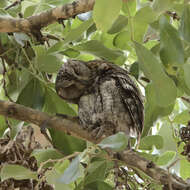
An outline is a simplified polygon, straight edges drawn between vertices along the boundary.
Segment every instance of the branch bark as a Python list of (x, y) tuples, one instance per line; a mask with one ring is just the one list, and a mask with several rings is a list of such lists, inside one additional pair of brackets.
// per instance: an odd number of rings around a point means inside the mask
[[(77, 119), (73, 119), (71, 118), (67, 119), (63, 119), (55, 116), (51, 116), (46, 113), (39, 111), (14, 103), (0, 100), (0, 115), (31, 123), (41, 126), (45, 122), (47, 122), (48, 126), (57, 130), (64, 131), (66, 133), (79, 138), (90, 141), (94, 143), (98, 143), (98, 141), (94, 140), (87, 131), (83, 130), (80, 126)], [(132, 150), (123, 151), (123, 152), (119, 154), (121, 159), (125, 164), (129, 166), (140, 170), (159, 183), (168, 186), (170, 182), (172, 185), (173, 190), (177, 190), (190, 189), (190, 185), (183, 180), (177, 176), (173, 174), (168, 174), (168, 171), (164, 170), (165, 169), (160, 168), (153, 163), (140, 156)]]
[(37, 15), (31, 16), (25, 19), (23, 18), (18, 19), (0, 16), (0, 32), (16, 32), (33, 33), (37, 33), (42, 28), (50, 24), (59, 20), (60, 19), (67, 19), (75, 16), (78, 14), (90, 11), (93, 8), (95, 0), (79, 0), (73, 2), (69, 4), (65, 4), (65, 5), (50, 9), (51, 10), (45, 11)]

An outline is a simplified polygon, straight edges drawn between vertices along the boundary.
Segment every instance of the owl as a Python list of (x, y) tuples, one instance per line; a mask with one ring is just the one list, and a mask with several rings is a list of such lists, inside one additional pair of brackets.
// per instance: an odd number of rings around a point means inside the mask
[(85, 129), (89, 131), (93, 137), (97, 138), (109, 136), (121, 131), (131, 137), (136, 137), (139, 139), (143, 129), (144, 117), (144, 109), (140, 91), (135, 83), (130, 77), (128, 72), (115, 64), (102, 60), (95, 60), (86, 62), (75, 60), (68, 60), (60, 69), (57, 76), (55, 86), (57, 94), (63, 99), (70, 103), (78, 104), (78, 115), (79, 121), (83, 129)]

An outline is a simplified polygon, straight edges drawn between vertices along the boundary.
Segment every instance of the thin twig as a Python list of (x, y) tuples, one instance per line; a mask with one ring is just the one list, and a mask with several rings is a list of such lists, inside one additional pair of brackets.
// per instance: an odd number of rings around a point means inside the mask
[(38, 167), (38, 171), (36, 172), (40, 173), (45, 164), (46, 165), (47, 163), (62, 162), (64, 161), (72, 158), (75, 157), (80, 154), (80, 152), (76, 152), (72, 154), (64, 157), (65, 158), (57, 159), (52, 160), (54, 159), (49, 159), (46, 161), (41, 163), (39, 169)]
[(23, 0), (17, 0), (10, 5), (3, 9), (6, 10), (7, 10), (21, 3)]
[(5, 63), (3, 58), (1, 58), (2, 62), (3, 70), (3, 87), (5, 94), (5, 96), (10, 100), (8, 101), (14, 102), (9, 95), (6, 88), (6, 80), (5, 79), (7, 70), (6, 69)]

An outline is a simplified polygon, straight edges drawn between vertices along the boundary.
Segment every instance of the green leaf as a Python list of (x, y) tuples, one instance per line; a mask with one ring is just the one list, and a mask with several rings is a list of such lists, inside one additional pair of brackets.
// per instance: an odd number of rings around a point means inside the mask
[(54, 168), (45, 172), (45, 176), (48, 183), (49, 184), (54, 185), (55, 190), (72, 190), (74, 189), (74, 185), (72, 184), (65, 184), (61, 182), (59, 181), (61, 180), (59, 180), (62, 174), (59, 172)]
[[(122, 0), (96, 0), (95, 3), (93, 11), (93, 18), (96, 24), (97, 28), (101, 30), (106, 32), (108, 30), (119, 15), (120, 10), (122, 6)], [(105, 12), (105, 8), (106, 10), (106, 15)]]
[(150, 129), (154, 124), (154, 123), (158, 118), (169, 115), (172, 111), (174, 107), (174, 103), (166, 107), (160, 107), (157, 103), (157, 99), (156, 92), (153, 86), (153, 84), (148, 84), (146, 87), (145, 92), (146, 96), (145, 111), (145, 116), (144, 127), (142, 136), (146, 136), (148, 133)]
[(136, 42), (134, 43), (135, 47), (139, 62), (140, 62), (140, 67), (144, 73), (147, 78), (153, 81), (152, 87), (154, 88), (156, 95), (157, 102), (156, 102), (158, 106), (165, 107), (167, 107), (175, 102), (177, 95), (177, 91), (176, 87), (174, 83), (165, 73), (162, 65), (158, 60), (157, 58), (152, 52)]
[(92, 26), (93, 22), (93, 19), (90, 19), (84, 22), (78, 27), (70, 31), (67, 36), (66, 36), (64, 40), (64, 44), (71, 42), (80, 38), (81, 35), (91, 26)]
[(44, 104), (44, 100), (45, 95), (44, 92), (44, 88), (42, 84), (36, 79), (32, 79), (25, 87), (21, 92), (18, 98), (17, 103), (30, 107), (36, 109), (41, 110)]
[(115, 151), (121, 151), (125, 149), (127, 145), (128, 141), (128, 139), (125, 133), (121, 132), (120, 132), (116, 134), (108, 137), (102, 140), (98, 145), (102, 148), (109, 148)]
[[(122, 10), (125, 14), (127, 16), (135, 16), (136, 10), (136, 1), (132, 0), (123, 0), (123, 3)], [(129, 12), (130, 10), (130, 14)]]
[(130, 44), (129, 42), (131, 38), (130, 32), (128, 31), (123, 31), (121, 32), (115, 36), (114, 40), (113, 41), (114, 46), (123, 50), (129, 50), (130, 52), (131, 48)]
[(105, 175), (107, 167), (107, 163), (104, 159), (104, 161), (95, 161), (90, 164), (87, 169), (87, 171), (88, 175), (85, 178), (85, 186), (90, 183), (94, 182), (98, 180), (103, 180), (105, 177)]
[(129, 71), (131, 75), (132, 74), (137, 80), (139, 76), (139, 63), (138, 62), (134, 62), (131, 66)]
[[(56, 150), (52, 148), (47, 148), (49, 149), (36, 149), (32, 152), (31, 156), (34, 156), (36, 158), (38, 165), (38, 166), (43, 162), (44, 162), (50, 159), (58, 159), (63, 157), (63, 154), (62, 154)], [(49, 165), (44, 166), (47, 167), (49, 167)]]
[(159, 13), (164, 12), (168, 10), (172, 7), (173, 1), (174, 0), (155, 0), (153, 4), (153, 7), (154, 11), (159, 12)]
[(164, 146), (160, 151), (160, 153), (163, 153), (169, 150), (170, 151), (172, 151), (176, 152), (176, 142), (174, 138), (174, 133), (172, 128), (171, 127), (171, 123), (166, 121), (161, 125), (161, 128), (158, 133), (158, 135), (162, 136), (162, 137), (164, 141)]
[(11, 98), (12, 99), (16, 102), (20, 94), (23, 90), (29, 83), (29, 82), (32, 78), (31, 74), (28, 71), (28, 70), (23, 67), (22, 68), (21, 72), (20, 70), (16, 70), (16, 69), (12, 72), (11, 73), (9, 76), (9, 84), (7, 86), (7, 91), (9, 95)]
[(7, 1), (5, 0), (0, 0), (0, 8), (4, 8), (7, 4)]
[(161, 155), (159, 157), (156, 162), (157, 165), (163, 166), (169, 164), (169, 162), (170, 162), (175, 158), (176, 154), (176, 152), (172, 151), (169, 151), (165, 152)]
[(54, 90), (52, 89), (46, 88), (45, 95), (45, 105), (44, 103), (43, 111), (53, 114), (57, 113), (68, 114), (66, 115), (76, 116), (76, 112), (73, 110), (71, 106), (58, 96)]
[(64, 51), (60, 52), (60, 53), (65, 55), (71, 58), (75, 58), (79, 56), (80, 54), (80, 52), (71, 48), (68, 49), (67, 49)]
[(190, 7), (189, 5), (185, 5), (184, 8), (182, 18), (181, 16), (180, 29), (179, 29), (181, 36), (182, 34), (183, 39), (189, 42), (190, 42), (190, 18), (189, 20), (190, 16)]
[(189, 178), (190, 174), (190, 163), (185, 159), (181, 160), (180, 161), (180, 175), (183, 179), (187, 180), (185, 179)]
[(179, 34), (175, 28), (171, 25), (170, 25), (167, 20), (164, 16), (160, 18), (160, 57), (162, 61), (165, 65), (169, 65), (180, 66), (183, 64), (184, 64), (184, 52), (183, 45), (180, 39)]
[(69, 166), (64, 172), (64, 174), (60, 177), (59, 181), (65, 184), (70, 184), (70, 183), (75, 181), (80, 177), (83, 175), (83, 169), (80, 163), (80, 156), (77, 156), (76, 158), (72, 160), (71, 164)]
[(25, 44), (27, 40), (28, 42), (30, 38), (29, 37), (29, 36), (24, 33), (13, 33), (14, 37), (18, 44), (19, 44), (23, 47)]
[[(46, 52), (46, 53), (51, 54), (59, 52), (63, 50), (64, 46), (64, 45), (63, 41), (60, 41), (56, 43), (49, 48), (48, 49)], [(43, 52), (45, 53), (44, 50)]]
[(142, 8), (138, 10), (138, 11), (135, 16), (133, 20), (134, 30), (133, 28), (134, 35), (133, 33), (134, 37), (134, 40), (138, 42), (142, 43), (146, 32), (148, 28), (148, 25), (156, 20), (157, 20), (158, 14), (152, 10), (153, 9), (149, 6), (146, 6)]
[(180, 114), (176, 115), (176, 116), (173, 121), (173, 122), (178, 124), (182, 124), (186, 125), (188, 122), (189, 120), (190, 122), (190, 111), (188, 110), (184, 110), (186, 111), (182, 111)]
[(0, 138), (1, 138), (7, 127), (7, 124), (5, 119), (4, 116), (0, 116)]
[(89, 190), (113, 190), (113, 187), (109, 185), (109, 184), (104, 182), (104, 181), (97, 180), (97, 181), (87, 185), (88, 186), (84, 186)]
[(45, 47), (41, 46), (36, 46), (34, 47), (36, 54), (36, 65), (39, 70), (43, 72), (53, 73), (58, 71), (61, 66), (61, 62), (57, 57), (57, 56), (53, 54), (49, 54), (46, 50)]
[(2, 181), (10, 178), (13, 178), (17, 180), (30, 179), (36, 179), (36, 180), (38, 179), (37, 174), (38, 176), (37, 172), (34, 172), (29, 169), (24, 167), (20, 165), (9, 164), (5, 164), (1, 169), (1, 179)]
[(80, 51), (81, 51), (93, 54), (94, 55), (107, 60), (109, 61), (113, 61), (113, 62), (120, 57), (124, 57), (123, 52), (122, 52), (118, 50), (114, 50), (107, 48), (100, 42), (96, 40), (93, 40), (86, 42), (76, 46), (73, 46), (73, 49)]
[(119, 16), (113, 24), (112, 26), (108, 31), (109, 34), (113, 34), (119, 32), (120, 31), (127, 26), (128, 22), (128, 18), (122, 15), (119, 15)]
[[(53, 143), (55, 147), (62, 151), (67, 155), (77, 151), (83, 151), (86, 146), (86, 142), (80, 139), (78, 139), (69, 135), (67, 135), (63, 132), (52, 129), (50, 129), (50, 132)], [(76, 116), (76, 112), (71, 108), (71, 106), (58, 96), (53, 90), (47, 89), (46, 90), (45, 102), (44, 106), (43, 111), (53, 114), (57, 113), (62, 114), (70, 115), (72, 116)]]
[(150, 136), (147, 136), (141, 139), (139, 149), (144, 150), (152, 150), (153, 146), (154, 146), (158, 149), (162, 149), (164, 144), (164, 142), (162, 136), (158, 135), (154, 135)]
[(183, 67), (178, 70), (178, 75), (176, 76), (177, 78), (177, 83), (176, 83), (178, 88), (182, 91), (182, 96), (184, 92), (188, 95), (190, 95), (190, 89), (187, 85), (188, 82), (189, 84), (188, 73), (189, 72), (186, 72), (186, 76), (187, 75), (185, 78), (185, 73), (184, 68), (187, 67), (187, 71), (188, 71), (188, 66), (184, 66), (186, 65), (188, 64), (183, 65)]
[(186, 64), (183, 66), (184, 74), (184, 79), (186, 84), (189, 89), (190, 89), (190, 64)]
[(30, 16), (32, 16), (35, 11), (37, 7), (37, 4), (29, 6), (25, 9), (24, 13), (23, 17), (24, 15), (24, 18), (26, 18)]
[(139, 23), (144, 24), (146, 24), (144, 23), (149, 24), (155, 21), (155, 19), (156, 21), (159, 15), (155, 12), (153, 10), (150, 6), (144, 6), (146, 7), (141, 7), (143, 8), (139, 9), (134, 18), (134, 20), (138, 22)]

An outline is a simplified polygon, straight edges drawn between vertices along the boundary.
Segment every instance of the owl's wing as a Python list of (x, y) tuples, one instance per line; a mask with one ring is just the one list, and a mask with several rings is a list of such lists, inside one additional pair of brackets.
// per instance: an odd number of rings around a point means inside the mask
[(141, 97), (141, 95), (138, 88), (131, 79), (128, 75), (120, 75), (122, 76), (117, 77), (116, 81), (117, 81), (119, 87), (120, 95), (126, 109), (129, 113), (132, 121), (133, 123), (133, 127), (137, 132), (139, 136), (142, 132), (144, 123), (144, 110), (143, 103)]

